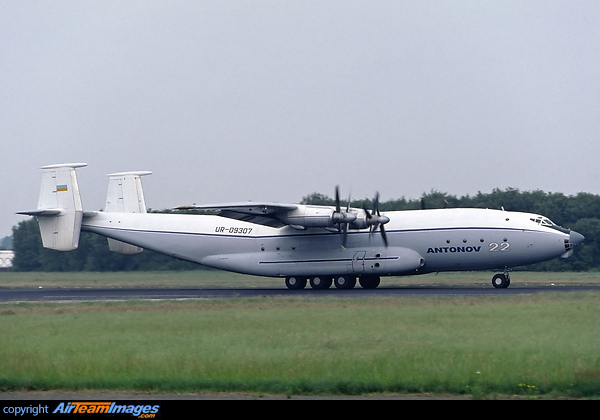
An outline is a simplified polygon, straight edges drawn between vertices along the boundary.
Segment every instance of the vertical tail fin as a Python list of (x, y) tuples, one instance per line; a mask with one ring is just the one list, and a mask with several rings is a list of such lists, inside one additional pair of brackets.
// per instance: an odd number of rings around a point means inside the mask
[[(136, 172), (126, 172), (109, 174), (109, 184), (105, 212), (147, 213), (141, 180), (141, 176), (152, 174), (148, 171), (138, 171)], [(125, 254), (136, 254), (142, 252), (142, 248), (113, 239), (108, 238), (109, 249), (113, 252)]]
[(45, 166), (41, 168), (43, 172), (41, 187), (37, 210), (20, 212), (18, 213), (37, 216), (44, 247), (64, 251), (74, 250), (78, 247), (83, 213), (81, 200), (75, 168), (88, 166), (84, 163), (70, 163)]

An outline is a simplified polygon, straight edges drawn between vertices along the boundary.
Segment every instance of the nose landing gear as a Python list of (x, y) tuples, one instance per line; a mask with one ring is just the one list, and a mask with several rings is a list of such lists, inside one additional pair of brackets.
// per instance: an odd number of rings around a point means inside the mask
[(493, 276), (492, 281), (492, 285), (496, 288), (505, 288), (509, 287), (510, 283), (510, 277), (509, 273), (507, 269), (505, 269), (504, 273), (500, 274), (500, 273)]

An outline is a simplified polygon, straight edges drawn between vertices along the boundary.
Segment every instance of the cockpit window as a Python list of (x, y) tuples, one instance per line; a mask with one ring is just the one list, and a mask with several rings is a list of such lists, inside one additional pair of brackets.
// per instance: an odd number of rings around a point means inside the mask
[(549, 227), (555, 229), (564, 233), (569, 233), (569, 230), (561, 227), (557, 225), (549, 219), (545, 217), (539, 216), (538, 216), (534, 218), (530, 218), (531, 221), (543, 226)]
[(545, 217), (538, 217), (536, 218), (530, 218), (530, 220), (538, 224), (540, 224), (543, 226), (547, 226), (551, 227), (552, 226), (556, 226), (556, 224), (549, 219)]

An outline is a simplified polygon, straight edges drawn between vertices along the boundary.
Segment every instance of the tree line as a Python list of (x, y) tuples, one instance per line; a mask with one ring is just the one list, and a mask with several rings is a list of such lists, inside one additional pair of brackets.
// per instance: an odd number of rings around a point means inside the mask
[[(549, 193), (538, 190), (534, 191), (522, 191), (512, 188), (504, 190), (495, 189), (490, 193), (478, 193), (473, 196), (458, 197), (433, 190), (429, 193), (425, 193), (420, 199), (394, 199), (379, 203), (380, 211), (470, 207), (504, 209), (508, 211), (529, 212), (544, 215), (557, 224), (583, 234), (586, 238), (585, 242), (576, 249), (574, 255), (568, 259), (558, 259), (526, 267), (527, 270), (548, 271), (582, 271), (600, 269), (600, 196), (582, 192), (572, 196), (566, 196), (561, 193)], [(43, 248), (37, 222), (34, 218), (21, 222), (13, 228), (13, 248), (15, 255), (13, 262), (13, 271), (123, 271), (146, 270), (186, 270), (202, 268), (199, 265), (179, 260), (147, 250), (137, 255), (126, 255), (110, 252), (105, 238), (89, 232), (82, 232), (78, 249), (70, 252), (62, 252)], [(302, 198), (301, 204), (335, 205), (335, 199), (316, 192)], [(351, 207), (372, 209), (372, 199), (352, 200)], [(342, 207), (346, 207), (346, 202), (341, 202)]]

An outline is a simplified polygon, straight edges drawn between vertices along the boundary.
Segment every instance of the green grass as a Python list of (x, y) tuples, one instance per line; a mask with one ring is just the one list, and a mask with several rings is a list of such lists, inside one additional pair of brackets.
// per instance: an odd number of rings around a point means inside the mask
[(600, 397), (600, 292), (484, 297), (454, 297), (332, 298), (277, 298), (141, 302), (0, 304), (0, 390), (34, 389), (102, 389), (168, 392), (222, 391), (300, 394), (355, 394), (379, 392), (423, 392), (467, 394), (477, 398), (516, 394), (533, 396)]
[[(16, 272), (0, 273), (0, 288), (33, 288), (44, 287), (63, 288), (82, 287), (91, 288), (114, 287), (206, 287), (221, 288), (250, 287), (278, 287), (285, 288), (283, 279), (250, 276), (209, 269), (201, 269), (190, 271), (123, 272)], [(397, 277), (382, 277), (381, 287), (392, 286), (451, 286), (455, 285), (468, 286), (490, 286), (493, 272), (454, 272), (450, 273), (430, 274), (417, 276)], [(560, 272), (537, 272), (515, 271), (510, 274), (512, 286), (533, 285), (559, 286), (564, 285), (600, 285), (600, 272), (580, 272), (576, 273)]]

